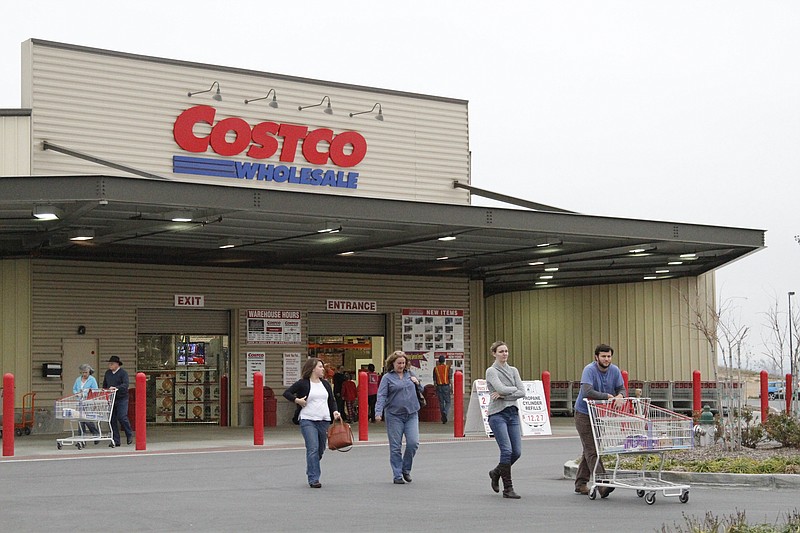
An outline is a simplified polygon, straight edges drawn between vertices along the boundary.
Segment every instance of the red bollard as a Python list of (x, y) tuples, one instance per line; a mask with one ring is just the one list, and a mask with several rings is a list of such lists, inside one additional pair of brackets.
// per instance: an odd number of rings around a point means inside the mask
[[(552, 417), (551, 416), (551, 407), (550, 403), (551, 393), (551, 377), (549, 371), (544, 370), (541, 375), (545, 397), (548, 414), (548, 418)], [(627, 390), (627, 384), (626, 387)]]
[(14, 435), (15, 417), (14, 413), (15, 407), (15, 380), (14, 375), (10, 373), (5, 373), (3, 378), (3, 447), (2, 456), (14, 456), (14, 443), (15, 433)]
[(701, 372), (698, 370), (693, 370), (693, 413), (698, 414), (702, 411), (702, 402), (701, 379)]
[(264, 441), (264, 405), (263, 374), (260, 372), (255, 372), (253, 376), (254, 397), (253, 414), (254, 440), (254, 445), (263, 445)]
[(464, 425), (463, 386), (464, 380), (463, 371), (457, 370), (454, 374), (454, 397), (453, 401), (454, 405), (454, 437), (458, 438), (462, 438), (465, 436), (464, 431)]
[(135, 449), (144, 451), (146, 448), (146, 376), (143, 372), (138, 372), (135, 379), (137, 393), (135, 399), (137, 415), (135, 421)]
[(760, 373), (760, 384), (761, 416), (762, 424), (765, 423), (768, 415), (769, 406), (768, 383), (768, 375), (767, 371), (763, 370)]
[[(626, 369), (621, 371), (625, 390), (625, 397), (629, 396), (629, 375)], [(549, 410), (548, 413), (549, 415)]]
[(220, 409), (219, 426), (226, 427), (229, 425), (228, 420), (228, 386), (229, 378), (227, 374), (223, 374), (220, 379)]
[(784, 395), (786, 403), (786, 414), (791, 413), (791, 401), (793, 397), (793, 385), (792, 374), (786, 374), (785, 379), (785, 388)]
[(368, 405), (368, 379), (367, 372), (359, 371), (358, 378), (358, 406), (359, 416), (358, 425), (359, 441), (368, 441), (369, 408)]

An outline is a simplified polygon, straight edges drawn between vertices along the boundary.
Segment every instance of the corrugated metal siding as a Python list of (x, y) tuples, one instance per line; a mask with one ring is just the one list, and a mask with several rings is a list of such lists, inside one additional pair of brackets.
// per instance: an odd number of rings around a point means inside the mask
[(512, 364), (518, 367), (524, 379), (539, 379), (542, 371), (549, 370), (553, 380), (573, 380), (580, 376), (583, 366), (592, 360), (594, 347), (603, 341), (615, 347), (615, 363), (628, 372), (631, 379), (648, 380), (690, 380), (692, 371), (696, 369), (709, 378), (715, 374), (709, 343), (692, 325), (692, 310), (714, 308), (714, 274), (699, 277), (651, 282), (518, 292), (492, 296), (486, 300), (487, 328), (487, 343), (502, 339), (509, 343)]
[(139, 335), (146, 334), (176, 334), (199, 335), (230, 335), (230, 315), (228, 311), (184, 309), (137, 309), (137, 330)]
[(0, 116), (0, 176), (22, 176), (31, 174), (31, 116)]
[(308, 335), (337, 335), (382, 336), (386, 336), (386, 315), (377, 313), (373, 314), (355, 313), (308, 313)]
[(31, 377), (32, 369), (30, 363), (31, 345), (30, 341), (31, 319), (31, 264), (29, 259), (0, 260), (0, 330), (0, 375), (11, 372), (15, 377), (15, 400), (19, 406), (23, 395), (31, 390)]
[[(250, 401), (252, 392), (244, 387), (247, 371), (240, 361), (246, 351), (262, 351), (267, 353), (267, 385), (282, 391), (282, 352), (306, 352), (308, 313), (322, 313), (327, 299), (377, 299), (379, 307), (390, 315), (395, 338), (400, 339), (400, 310), (405, 307), (459, 308), (465, 310), (465, 330), (469, 329), (469, 280), (460, 278), (394, 277), (363, 275), (305, 273), (277, 270), (259, 271), (244, 269), (200, 268), (36, 260), (33, 264), (33, 343), (32, 352), (33, 368), (39, 367), (43, 361), (60, 360), (62, 338), (76, 337), (77, 325), (85, 325), (87, 337), (99, 338), (100, 358), (110, 354), (119, 354), (126, 362), (136, 360), (137, 309), (169, 309), (173, 304), (175, 294), (201, 294), (205, 296), (206, 310), (232, 311), (231, 339), (232, 367), (238, 377), (232, 388), (242, 390), (241, 401)], [(302, 311), (303, 327), (301, 345), (247, 345), (245, 324), (247, 309), (281, 309)], [(50, 391), (42, 400), (58, 399), (61, 391), (50, 390), (53, 386), (34, 376), (34, 389)], [(128, 372), (135, 372), (135, 365), (131, 364)]]
[[(89, 49), (57, 47), (29, 41), (23, 45), (23, 76), (31, 76), (23, 81), (23, 101), (35, 109), (33, 120), (33, 147), (45, 140), (111, 161), (179, 180), (313, 192), (448, 203), (469, 204), (468, 192), (451, 188), (453, 179), (469, 183), (468, 115), (466, 102), (375, 91), (353, 86), (329, 85), (286, 77), (186, 64), (171, 64), (152, 59), (99, 53)], [(310, 129), (329, 128), (336, 133), (355, 129), (365, 137), (369, 146), (366, 158), (352, 170), (359, 172), (358, 190), (258, 182), (178, 174), (172, 174), (172, 156), (177, 155), (276, 163), (277, 157), (267, 160), (250, 160), (243, 155), (226, 158), (209, 151), (204, 154), (184, 152), (173, 140), (173, 122), (182, 111), (196, 105), (210, 105), (217, 110), (216, 121), (230, 117), (244, 118), (251, 126), (263, 121), (308, 125)], [(33, 173), (38, 174), (96, 174), (121, 175), (120, 172), (50, 151), (33, 150)], [(244, 105), (244, 100), (264, 96), (270, 88), (275, 88), (280, 108), (269, 108), (265, 100)], [(219, 81), (223, 102), (212, 101), (210, 92), (187, 98), (187, 92), (205, 90), (215, 81)], [(298, 106), (316, 104), (326, 95), (330, 97), (334, 115), (324, 114), (322, 106), (298, 111)], [(371, 113), (350, 118), (348, 113), (369, 110), (378, 101), (386, 120), (379, 123)], [(197, 136), (209, 131), (200, 126), (195, 129)], [(299, 149), (296, 163), (305, 162)]]

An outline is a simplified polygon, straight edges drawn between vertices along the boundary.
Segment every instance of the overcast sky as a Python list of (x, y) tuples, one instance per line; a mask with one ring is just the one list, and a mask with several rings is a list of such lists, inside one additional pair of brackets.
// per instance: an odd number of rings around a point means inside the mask
[(20, 107), (20, 43), (35, 38), (168, 58), (214, 64), (468, 100), (473, 186), (589, 214), (766, 229), (768, 248), (717, 271), (718, 290), (752, 330), (749, 343), (756, 356), (762, 351), (762, 313), (777, 299), (785, 314), (789, 289), (799, 291), (792, 307), (800, 308), (800, 260), (798, 200), (800, 168), (800, 3), (787, 1), (512, 1), (293, 1), (142, 1), (120, 5), (115, 2), (40, 0), (3, 6), (0, 44), (0, 108)]

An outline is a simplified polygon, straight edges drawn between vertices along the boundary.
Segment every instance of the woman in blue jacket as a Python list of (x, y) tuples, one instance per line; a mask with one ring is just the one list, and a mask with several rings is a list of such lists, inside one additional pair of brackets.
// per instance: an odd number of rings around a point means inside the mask
[(327, 431), (331, 421), (340, 418), (340, 414), (336, 409), (336, 404), (330, 384), (324, 379), (325, 369), (323, 362), (319, 358), (311, 357), (305, 361), (301, 371), (301, 379), (297, 381), (284, 392), (283, 396), (297, 406), (293, 422), (300, 425), (301, 432), (305, 441), (308, 483), (311, 488), (321, 488), (320, 477), (321, 473), (320, 462), (327, 445)]
[[(410, 474), (414, 457), (419, 445), (419, 435), (418, 412), (420, 408), (418, 393), (419, 380), (410, 370), (409, 359), (403, 351), (394, 351), (386, 361), (387, 372), (381, 379), (378, 391), (375, 412), (377, 422), (385, 418), (390, 451), (390, 463), (393, 474), (393, 483), (397, 484), (412, 483)], [(405, 453), (402, 452), (402, 441), (404, 434), (406, 441)]]
[[(94, 371), (90, 365), (82, 363), (79, 367), (80, 374), (76, 379), (73, 386), (73, 395), (81, 394), (84, 399), (87, 397), (89, 390), (99, 389), (98, 384), (93, 375)], [(90, 433), (95, 436), (99, 436), (99, 429), (95, 423), (91, 422), (80, 422), (81, 434)], [(99, 442), (95, 440), (95, 445)]]

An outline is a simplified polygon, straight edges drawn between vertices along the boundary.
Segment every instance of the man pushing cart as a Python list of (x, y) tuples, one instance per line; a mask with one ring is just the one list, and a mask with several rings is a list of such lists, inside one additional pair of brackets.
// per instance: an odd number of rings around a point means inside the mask
[[(98, 389), (87, 390), (55, 401), (55, 415), (57, 419), (70, 420), (71, 437), (57, 439), (57, 449), (62, 449), (63, 445), (74, 445), (79, 449), (85, 448), (87, 442), (93, 442), (97, 444), (102, 441), (110, 441), (110, 446), (114, 447), (111, 425), (111, 417), (113, 409), (116, 390)], [(108, 430), (104, 431), (103, 422)]]

